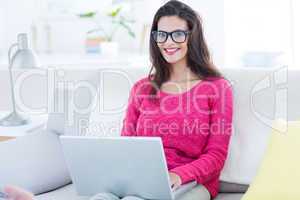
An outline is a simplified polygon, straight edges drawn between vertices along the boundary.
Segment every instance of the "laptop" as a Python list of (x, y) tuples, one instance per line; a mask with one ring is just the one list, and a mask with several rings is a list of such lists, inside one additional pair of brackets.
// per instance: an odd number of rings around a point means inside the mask
[(169, 200), (176, 199), (184, 193), (192, 188), (197, 184), (195, 181), (181, 186), (177, 190), (173, 191), (170, 185), (169, 176), (161, 139), (157, 137), (99, 137), (65, 136), (59, 136), (67, 165), (78, 195), (83, 196), (92, 196), (98, 193), (111, 193), (121, 198), (128, 196), (136, 196), (145, 199)]

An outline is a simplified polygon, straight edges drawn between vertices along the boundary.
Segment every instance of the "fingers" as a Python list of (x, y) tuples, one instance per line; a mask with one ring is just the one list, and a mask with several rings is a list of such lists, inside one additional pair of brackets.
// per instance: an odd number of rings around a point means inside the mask
[(33, 198), (33, 194), (30, 193), (22, 189), (15, 186), (6, 186), (3, 191), (7, 195), (9, 200), (32, 200)]
[(169, 175), (172, 189), (173, 190), (179, 189), (177, 188), (180, 187), (181, 183), (181, 179), (177, 174), (170, 172), (169, 171)]
[(180, 186), (180, 184), (176, 183), (172, 185), (172, 189), (173, 191), (177, 190)]

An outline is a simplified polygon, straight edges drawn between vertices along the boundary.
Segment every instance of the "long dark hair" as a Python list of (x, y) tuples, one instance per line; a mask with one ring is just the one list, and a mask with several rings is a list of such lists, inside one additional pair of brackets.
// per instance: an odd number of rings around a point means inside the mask
[[(190, 32), (188, 40), (187, 63), (192, 72), (198, 76), (202, 80), (211, 78), (222, 77), (221, 73), (217, 70), (213, 63), (204, 37), (201, 19), (199, 15), (192, 8), (185, 4), (179, 1), (175, 0), (171, 0), (158, 9), (154, 17), (151, 29), (151, 32), (157, 30), (158, 22), (161, 17), (168, 16), (177, 16), (187, 22), (188, 26)], [(157, 44), (154, 39), (150, 36), (150, 57), (152, 65), (151, 69), (149, 73), (148, 78), (151, 82), (153, 88), (151, 93), (156, 95), (156, 89), (159, 89), (163, 83), (167, 81), (170, 77), (170, 65), (163, 57), (159, 49)]]

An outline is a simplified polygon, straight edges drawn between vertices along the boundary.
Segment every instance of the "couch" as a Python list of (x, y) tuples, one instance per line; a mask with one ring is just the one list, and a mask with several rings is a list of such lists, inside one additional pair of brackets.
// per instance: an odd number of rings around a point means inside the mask
[[(290, 120), (300, 119), (300, 110), (298, 107), (300, 100), (299, 88), (296, 84), (300, 77), (300, 70), (294, 69), (289, 69), (285, 66), (273, 68), (224, 68), (220, 70), (232, 84), (234, 93), (234, 107), (233, 132), (230, 144), (228, 157), (221, 175), (220, 182), (220, 194), (214, 199), (219, 200), (240, 200), (255, 176), (260, 163), (263, 158), (264, 153), (270, 133), (272, 121), (277, 118), (286, 118)], [(84, 134), (96, 135), (107, 134), (113, 136), (118, 136), (127, 102), (130, 87), (138, 79), (147, 75), (149, 69), (139, 68), (115, 68), (113, 69), (100, 69), (100, 94), (97, 100), (97, 111), (93, 112), (90, 118), (89, 127), (94, 125), (105, 124), (105, 129), (89, 128)], [(82, 200), (87, 198), (77, 196), (74, 185), (70, 184), (61, 184), (56, 187), (52, 187), (50, 191), (45, 192), (36, 196), (37, 200)], [(68, 78), (77, 79), (82, 76), (83, 71), (73, 69), (66, 72)], [(96, 72), (87, 70), (83, 73), (94, 73)], [(60, 183), (67, 183), (63, 181)]]

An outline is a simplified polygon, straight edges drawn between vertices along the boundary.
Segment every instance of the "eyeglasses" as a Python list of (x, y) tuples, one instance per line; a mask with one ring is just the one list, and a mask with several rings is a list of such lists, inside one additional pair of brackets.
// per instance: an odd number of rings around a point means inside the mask
[(153, 39), (158, 43), (165, 43), (167, 40), (170, 35), (172, 39), (175, 43), (182, 43), (186, 41), (187, 36), (190, 32), (188, 31), (180, 30), (176, 30), (172, 32), (160, 31), (152, 31), (151, 34)]

